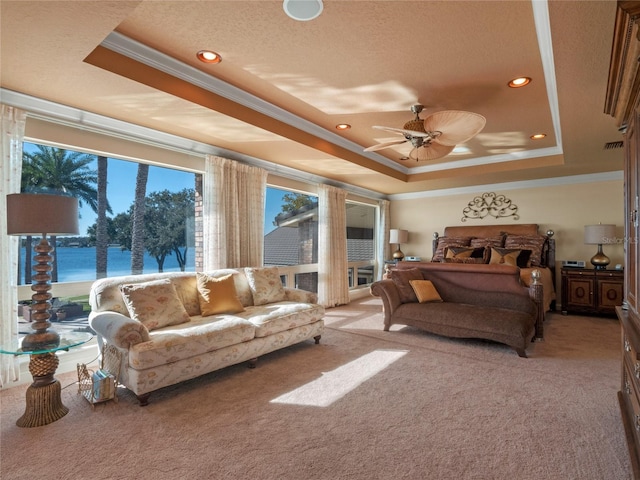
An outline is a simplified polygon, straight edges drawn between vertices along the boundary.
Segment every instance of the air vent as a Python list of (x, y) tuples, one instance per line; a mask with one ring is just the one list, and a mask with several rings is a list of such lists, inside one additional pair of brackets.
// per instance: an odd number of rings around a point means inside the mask
[(623, 141), (613, 141), (615, 142), (611, 142), (605, 143), (604, 148), (605, 150), (612, 149), (622, 148), (623, 146)]

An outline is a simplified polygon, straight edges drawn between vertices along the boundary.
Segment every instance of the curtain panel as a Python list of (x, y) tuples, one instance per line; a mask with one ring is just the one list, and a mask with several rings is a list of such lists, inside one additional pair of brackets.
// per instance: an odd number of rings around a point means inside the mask
[[(6, 196), (12, 193), (19, 193), (21, 185), (22, 154), (26, 115), (25, 111), (2, 104), (1, 109), (1, 129), (0, 192), (0, 265), (2, 265), (2, 275), (0, 275), (0, 342), (4, 344), (10, 342), (18, 336), (17, 307), (18, 298), (17, 293), (18, 257), (20, 237), (7, 235)], [(0, 387), (6, 386), (9, 381), (19, 381), (19, 367), (18, 358), (11, 355), (0, 355)]]
[(263, 262), (264, 226), (264, 213), (266, 190), (267, 171), (263, 169), (220, 157), (208, 155), (205, 159), (205, 173), (203, 179), (203, 266), (205, 271), (221, 268), (231, 268), (261, 266)]
[(376, 245), (376, 279), (381, 280), (385, 271), (385, 262), (387, 258), (390, 258), (389, 231), (389, 209), (390, 202), (387, 200), (379, 200), (378, 205), (379, 218), (377, 222)]
[(347, 253), (346, 222), (346, 200), (347, 192), (335, 187), (324, 185), (319, 185), (319, 193), (318, 206), (319, 210), (318, 241), (318, 291), (319, 303), (326, 307), (332, 307), (349, 303), (348, 264)]

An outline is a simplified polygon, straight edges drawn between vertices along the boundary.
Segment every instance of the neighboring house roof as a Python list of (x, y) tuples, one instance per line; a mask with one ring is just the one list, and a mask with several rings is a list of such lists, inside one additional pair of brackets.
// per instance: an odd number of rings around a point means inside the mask
[(290, 227), (278, 227), (264, 236), (264, 265), (295, 265), (299, 264), (298, 233), (298, 228)]
[[(299, 247), (298, 228), (290, 227), (278, 227), (264, 236), (264, 265), (295, 265), (299, 264)], [(347, 239), (348, 262), (353, 262), (374, 259), (374, 245), (372, 239)]]

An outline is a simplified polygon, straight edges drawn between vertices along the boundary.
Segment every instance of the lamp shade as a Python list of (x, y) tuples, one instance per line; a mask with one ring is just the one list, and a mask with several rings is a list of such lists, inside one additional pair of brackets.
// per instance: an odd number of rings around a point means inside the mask
[(389, 243), (394, 244), (399, 244), (406, 243), (408, 239), (408, 232), (407, 230), (395, 229), (391, 229), (390, 232), (390, 236)]
[(78, 198), (68, 196), (47, 194), (20, 193), (7, 195), (7, 234), (14, 235), (70, 235), (79, 233), (78, 220)]
[(606, 244), (615, 243), (616, 226), (612, 224), (599, 224), (597, 225), (586, 225), (584, 231), (584, 244)]

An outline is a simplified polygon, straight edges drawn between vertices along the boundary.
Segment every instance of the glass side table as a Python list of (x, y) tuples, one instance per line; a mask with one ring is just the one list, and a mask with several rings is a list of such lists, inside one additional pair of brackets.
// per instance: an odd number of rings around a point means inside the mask
[(60, 382), (53, 377), (60, 361), (55, 353), (62, 350), (67, 351), (71, 348), (84, 344), (91, 340), (94, 335), (86, 332), (67, 332), (60, 334), (60, 342), (58, 346), (41, 350), (26, 351), (22, 349), (21, 339), (17, 339), (7, 344), (0, 345), (0, 354), (23, 355), (30, 355), (29, 370), (33, 378), (33, 382), (28, 388), (26, 394), (26, 406), (25, 413), (15, 422), (18, 427), (34, 427), (46, 425), (55, 421), (67, 414), (69, 410), (62, 403)]

